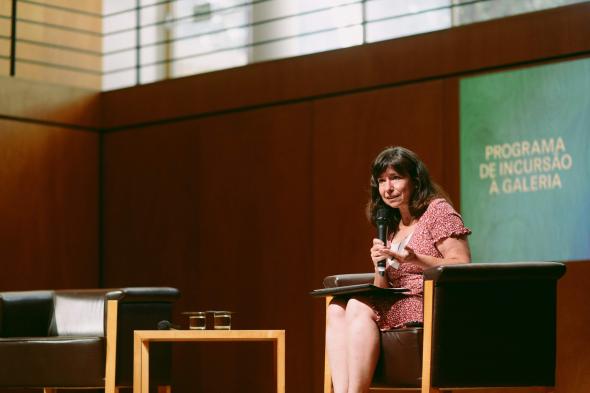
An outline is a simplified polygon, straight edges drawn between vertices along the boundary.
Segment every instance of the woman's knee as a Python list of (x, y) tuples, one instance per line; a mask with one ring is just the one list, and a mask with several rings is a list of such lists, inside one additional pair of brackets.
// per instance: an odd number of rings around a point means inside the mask
[(352, 298), (348, 301), (346, 309), (346, 319), (350, 322), (362, 320), (367, 320), (376, 321), (376, 315), (372, 307), (366, 303), (360, 300)]
[(328, 321), (332, 322), (343, 321), (345, 320), (346, 308), (346, 304), (339, 300), (333, 300), (329, 305), (327, 309), (327, 315)]

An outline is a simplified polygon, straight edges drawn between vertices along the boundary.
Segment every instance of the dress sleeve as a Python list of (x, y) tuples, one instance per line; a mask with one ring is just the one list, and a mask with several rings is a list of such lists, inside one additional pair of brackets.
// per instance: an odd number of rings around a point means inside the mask
[(428, 208), (427, 212), (430, 216), (430, 232), (435, 243), (449, 237), (458, 237), (471, 234), (471, 230), (465, 227), (461, 217), (448, 202), (442, 199), (435, 199)]

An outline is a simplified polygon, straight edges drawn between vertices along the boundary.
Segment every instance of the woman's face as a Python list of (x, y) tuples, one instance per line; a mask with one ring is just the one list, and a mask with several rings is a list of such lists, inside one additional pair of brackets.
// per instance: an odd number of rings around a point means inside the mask
[(393, 208), (408, 207), (412, 196), (412, 191), (413, 187), (411, 179), (408, 177), (402, 176), (389, 166), (378, 178), (379, 193), (385, 204)]

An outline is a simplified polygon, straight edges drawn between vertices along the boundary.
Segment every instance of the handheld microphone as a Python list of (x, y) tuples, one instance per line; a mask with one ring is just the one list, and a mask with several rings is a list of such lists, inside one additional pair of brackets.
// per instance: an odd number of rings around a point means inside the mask
[(176, 325), (167, 320), (162, 320), (157, 323), (157, 330), (179, 330), (182, 328), (178, 325)]
[[(387, 246), (388, 229), (389, 215), (389, 211), (386, 207), (382, 207), (377, 210), (376, 214), (375, 221), (377, 225), (378, 238)], [(383, 276), (385, 275), (386, 263), (386, 259), (377, 262), (377, 268), (380, 275)]]

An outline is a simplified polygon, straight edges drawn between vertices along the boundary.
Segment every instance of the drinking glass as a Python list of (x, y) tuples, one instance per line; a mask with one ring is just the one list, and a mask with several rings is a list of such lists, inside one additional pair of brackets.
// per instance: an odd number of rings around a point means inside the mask
[(230, 330), (231, 328), (231, 317), (232, 312), (228, 311), (214, 311), (214, 329), (219, 330)]
[(196, 311), (198, 312), (185, 312), (182, 314), (188, 315), (189, 323), (189, 329), (192, 330), (205, 330), (206, 328), (206, 312)]

